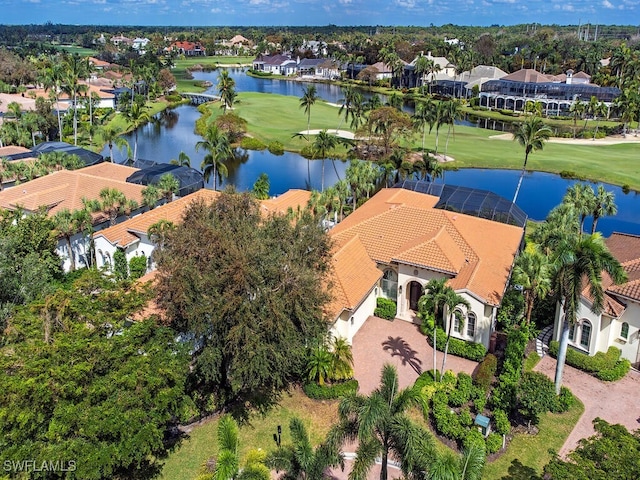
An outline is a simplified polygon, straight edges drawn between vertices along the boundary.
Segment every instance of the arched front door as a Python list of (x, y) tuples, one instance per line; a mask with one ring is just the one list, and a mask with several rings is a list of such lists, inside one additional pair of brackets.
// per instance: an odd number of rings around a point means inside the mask
[(411, 281), (409, 285), (409, 305), (411, 310), (418, 311), (418, 302), (420, 298), (423, 294), (423, 289), (420, 283), (415, 281)]

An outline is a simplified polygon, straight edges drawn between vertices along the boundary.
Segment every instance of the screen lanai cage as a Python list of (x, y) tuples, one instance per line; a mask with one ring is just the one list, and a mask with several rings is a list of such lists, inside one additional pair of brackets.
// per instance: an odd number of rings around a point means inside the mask
[(490, 191), (460, 186), (413, 180), (406, 180), (397, 184), (393, 188), (402, 188), (438, 197), (440, 197), (434, 208), (461, 213), (521, 227), (525, 226), (527, 218), (526, 213), (512, 202)]
[(184, 166), (180, 166), (169, 164), (159, 164), (144, 168), (130, 175), (125, 181), (141, 185), (146, 185), (157, 184), (163, 175), (170, 174), (174, 176), (178, 181), (180, 186), (177, 194), (180, 198), (203, 188), (204, 182), (202, 174), (195, 169)]

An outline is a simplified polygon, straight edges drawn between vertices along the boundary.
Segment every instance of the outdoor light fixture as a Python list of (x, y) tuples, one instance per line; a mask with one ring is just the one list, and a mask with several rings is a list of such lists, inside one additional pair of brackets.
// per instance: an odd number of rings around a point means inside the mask
[(274, 441), (279, 449), (281, 445), (281, 425), (278, 425), (277, 428), (277, 433), (274, 433), (273, 436)]

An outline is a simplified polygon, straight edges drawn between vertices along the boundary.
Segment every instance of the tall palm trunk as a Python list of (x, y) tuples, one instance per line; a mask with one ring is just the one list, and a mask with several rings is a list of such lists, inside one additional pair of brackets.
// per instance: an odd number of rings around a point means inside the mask
[(71, 271), (75, 271), (76, 268), (75, 264), (75, 260), (72, 247), (71, 239), (70, 235), (66, 237), (68, 252), (69, 252), (70, 266)]
[(447, 357), (449, 344), (451, 335), (451, 331), (453, 320), (453, 313), (450, 315), (445, 346), (443, 353), (443, 358), (440, 377), (441, 378), (443, 377), (445, 369)]
[(570, 326), (565, 314), (565, 318), (563, 321), (559, 347), (557, 358), (557, 362), (555, 376), (555, 386), (556, 394), (559, 395), (561, 388), (565, 362), (568, 345)]
[(528, 152), (526, 152), (525, 155), (525, 159), (522, 170), (512, 202), (515, 204), (516, 203), (520, 188), (526, 171), (526, 167), (528, 159)]

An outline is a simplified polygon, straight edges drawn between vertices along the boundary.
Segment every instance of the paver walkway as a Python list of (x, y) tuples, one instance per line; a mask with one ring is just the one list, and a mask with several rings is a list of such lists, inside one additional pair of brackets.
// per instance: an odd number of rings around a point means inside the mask
[[(579, 439), (594, 435), (592, 420), (599, 417), (610, 423), (623, 425), (631, 431), (640, 429), (640, 402), (637, 397), (640, 392), (640, 373), (631, 370), (623, 379), (616, 382), (603, 382), (594, 377), (572, 367), (565, 365), (563, 377), (563, 384), (571, 390), (583, 403), (585, 407), (585, 411), (564, 444), (559, 453), (562, 457), (576, 447)], [(553, 380), (555, 375), (556, 360), (547, 354), (533, 370), (544, 373)]]
[(542, 330), (536, 339), (536, 352), (540, 358), (544, 357), (548, 352), (549, 348), (549, 344), (553, 333), (553, 325), (549, 325)]
[[(426, 337), (419, 331), (417, 326), (409, 322), (397, 319), (393, 321), (389, 321), (375, 317), (369, 317), (354, 337), (352, 349), (354, 360), (354, 369), (355, 377), (359, 382), (361, 394), (368, 394), (379, 385), (381, 372), (384, 364), (388, 363), (397, 366), (400, 388), (411, 386), (423, 371), (433, 369), (433, 349), (427, 342)], [(448, 355), (446, 369), (456, 373), (463, 372), (471, 374), (477, 366), (476, 362)], [(442, 352), (437, 352), (437, 369), (441, 368)]]

